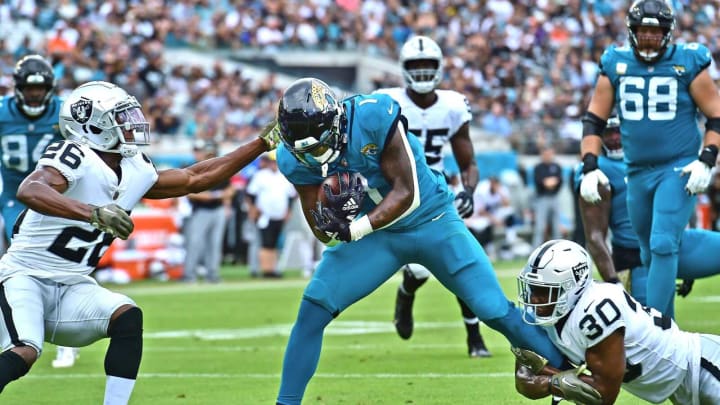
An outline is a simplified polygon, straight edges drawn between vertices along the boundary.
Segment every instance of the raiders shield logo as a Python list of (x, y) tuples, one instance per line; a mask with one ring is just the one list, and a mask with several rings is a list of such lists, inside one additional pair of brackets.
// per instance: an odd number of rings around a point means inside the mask
[(70, 106), (72, 118), (79, 123), (82, 124), (86, 123), (90, 118), (92, 111), (92, 101), (84, 98), (74, 103)]
[(572, 267), (573, 275), (574, 278), (576, 282), (577, 283), (581, 281), (588, 269), (588, 264), (586, 263), (581, 263)]

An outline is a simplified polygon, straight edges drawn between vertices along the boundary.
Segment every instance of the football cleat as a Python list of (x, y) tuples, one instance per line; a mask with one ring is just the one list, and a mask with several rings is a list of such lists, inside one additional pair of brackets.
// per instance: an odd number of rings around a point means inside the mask
[(394, 324), (397, 332), (400, 337), (407, 340), (412, 336), (413, 328), (413, 318), (412, 311), (413, 309), (414, 295), (409, 295), (398, 289), (397, 293), (394, 318)]
[(77, 348), (58, 346), (56, 358), (52, 362), (52, 368), (68, 368), (73, 366), (76, 360), (79, 356), (79, 352)]
[(486, 358), (492, 356), (488, 349), (487, 349), (481, 336), (480, 336), (478, 340), (470, 340), (469, 338), (467, 342), (468, 346), (468, 353), (469, 357), (474, 358)]

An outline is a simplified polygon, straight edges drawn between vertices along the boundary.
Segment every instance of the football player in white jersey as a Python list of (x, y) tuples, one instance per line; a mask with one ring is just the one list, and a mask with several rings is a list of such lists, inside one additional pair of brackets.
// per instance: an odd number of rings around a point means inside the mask
[[(425, 149), (426, 160), (430, 167), (442, 173), (446, 173), (443, 161), (443, 147), (449, 142), (460, 170), (460, 179), (453, 188), (456, 194), (456, 206), (461, 217), (466, 218), (473, 214), (473, 191), (478, 182), (478, 170), (469, 133), (469, 123), (472, 117), (468, 101), (465, 96), (455, 91), (437, 89), (443, 77), (443, 54), (437, 43), (427, 36), (413, 36), (402, 46), (400, 53), (400, 63), (406, 86), (376, 90), (376, 92), (388, 94), (400, 104), (402, 113), (407, 118), (409, 125), (409, 131), (419, 138)], [(402, 339), (409, 339), (413, 331), (413, 319), (412, 310), (416, 290), (430, 278), (430, 271), (419, 264), (408, 264), (403, 267), (403, 281), (397, 291), (394, 320), (397, 332)], [(472, 357), (486, 357), (490, 356), (480, 333), (478, 317), (458, 298), (466, 327), (467, 335), (468, 354)]]
[(598, 404), (614, 404), (621, 387), (630, 393), (648, 402), (657, 403), (669, 400), (674, 404), (720, 404), (720, 336), (687, 332), (679, 329), (673, 320), (653, 308), (643, 307), (618, 284), (593, 281), (591, 273), (593, 264), (588, 253), (576, 243), (565, 240), (552, 240), (543, 244), (534, 251), (518, 277), (519, 302), (524, 312), (524, 319), (528, 324), (542, 325), (552, 341), (572, 363), (581, 364), (592, 373), (590, 377), (572, 370), (557, 374), (557, 370), (545, 365), (541, 358), (526, 350), (514, 350), (518, 358), (516, 365), (516, 389), (525, 396), (535, 399), (550, 395), (563, 395), (561, 387), (571, 391), (568, 400), (577, 400), (580, 388), (586, 396), (581, 403)]
[(0, 345), (0, 392), (8, 383), (25, 375), (41, 353), (44, 341), (71, 347), (85, 346), (105, 337), (111, 338), (104, 361), (106, 377), (104, 405), (126, 404), (130, 398), (141, 361), (143, 313), (130, 298), (99, 286), (89, 275), (115, 236), (126, 240), (134, 228), (129, 212), (142, 197), (156, 199), (174, 197), (205, 190), (230, 177), (264, 152), (274, 148), (276, 138), (273, 123), (260, 136), (225, 156), (199, 162), (186, 168), (157, 171), (148, 157), (138, 151), (138, 146), (149, 144), (149, 125), (137, 100), (121, 88), (106, 82), (89, 82), (73, 90), (60, 109), (60, 131), (65, 139), (48, 145), (35, 170), (20, 185), (17, 196), (27, 207), (18, 220), (10, 248), (0, 260)]

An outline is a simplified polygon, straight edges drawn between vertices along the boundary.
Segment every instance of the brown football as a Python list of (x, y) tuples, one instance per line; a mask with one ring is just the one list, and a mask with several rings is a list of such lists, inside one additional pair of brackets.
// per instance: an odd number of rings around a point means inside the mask
[(317, 199), (326, 207), (328, 202), (326, 197), (323, 185), (327, 184), (335, 195), (340, 192), (340, 175), (347, 187), (349, 180), (349, 173), (345, 172), (339, 172), (334, 174), (330, 175), (322, 182), (320, 187), (318, 190), (318, 194)]

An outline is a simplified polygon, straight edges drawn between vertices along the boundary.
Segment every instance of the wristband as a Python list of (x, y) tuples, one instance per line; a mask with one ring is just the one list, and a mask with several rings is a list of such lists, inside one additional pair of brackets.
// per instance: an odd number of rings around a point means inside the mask
[(619, 284), (621, 283), (620, 279), (616, 276), (609, 279), (605, 281), (609, 283)]
[(583, 164), (583, 168), (582, 173), (585, 174), (591, 171), (598, 169), (598, 164), (597, 162), (598, 158), (595, 154), (588, 152), (583, 156), (582, 160)]
[(711, 168), (715, 166), (717, 158), (718, 152), (718, 146), (710, 144), (704, 147), (699, 155), (698, 160), (704, 163)]
[(365, 215), (355, 220), (350, 223), (349, 228), (351, 238), (352, 242), (358, 240), (367, 235), (373, 232), (373, 229), (368, 216)]

